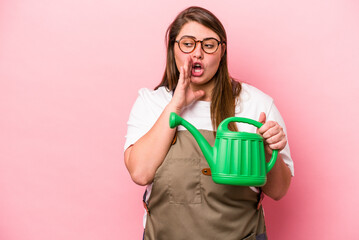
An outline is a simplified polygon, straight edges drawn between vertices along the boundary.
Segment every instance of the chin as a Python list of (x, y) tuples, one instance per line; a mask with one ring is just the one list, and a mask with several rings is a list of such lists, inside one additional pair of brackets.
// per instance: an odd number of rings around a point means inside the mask
[(202, 77), (192, 77), (191, 79), (191, 83), (197, 85), (204, 85), (210, 82), (211, 81), (207, 79)]

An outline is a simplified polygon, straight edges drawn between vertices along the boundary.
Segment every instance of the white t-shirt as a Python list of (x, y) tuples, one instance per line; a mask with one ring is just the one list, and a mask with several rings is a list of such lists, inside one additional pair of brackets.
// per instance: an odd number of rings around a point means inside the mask
[[(128, 122), (128, 126), (125, 145), (124, 147), (125, 151), (129, 146), (133, 144), (146, 133), (149, 131), (157, 120), (164, 109), (170, 101), (172, 97), (172, 91), (167, 91), (166, 87), (161, 87), (156, 90), (152, 90), (144, 88), (139, 90), (139, 95), (132, 108)], [(261, 112), (265, 112), (267, 121), (276, 121), (283, 128), (285, 133), (287, 134), (285, 124), (279, 112), (274, 103), (272, 98), (256, 88), (248, 84), (242, 83), (242, 90), (235, 109), (235, 116), (249, 118), (257, 121)], [(183, 110), (181, 117), (189, 122), (198, 129), (213, 131), (210, 114), (210, 102), (202, 101), (197, 101)], [(284, 161), (288, 166), (293, 176), (294, 176), (294, 169), (292, 160), (290, 154), (289, 144), (284, 148), (280, 153)], [(255, 133), (257, 129), (252, 125), (241, 123), (237, 123), (238, 129), (240, 131)], [(177, 131), (186, 130), (183, 126), (179, 126)]]

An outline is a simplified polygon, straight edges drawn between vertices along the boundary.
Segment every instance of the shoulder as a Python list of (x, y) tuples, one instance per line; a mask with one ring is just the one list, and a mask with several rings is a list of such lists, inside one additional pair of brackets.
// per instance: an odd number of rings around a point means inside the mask
[(252, 101), (267, 102), (271, 102), (273, 101), (272, 97), (271, 97), (262, 91), (255, 87), (251, 85), (246, 83), (242, 83), (242, 89), (240, 95), (240, 99), (243, 101)]
[(170, 101), (172, 97), (172, 93), (164, 87), (160, 87), (159, 89), (153, 90), (146, 88), (141, 88), (138, 92), (138, 96), (132, 108), (131, 112), (131, 116), (137, 116), (141, 118), (151, 118), (152, 115), (155, 120), (160, 114), (163, 110)]
[(259, 113), (262, 112), (268, 113), (270, 110), (273, 104), (273, 98), (268, 95), (257, 88), (249, 84), (245, 83), (241, 83), (242, 88), (238, 100), (237, 98), (236, 111), (236, 115), (241, 114), (242, 114), (257, 118), (257, 114), (259, 117)]
[(138, 96), (135, 102), (132, 107), (127, 125), (128, 126), (126, 138), (125, 149), (129, 146), (134, 143), (147, 132), (149, 131), (156, 121), (162, 112), (165, 107), (172, 98), (172, 93), (164, 87), (161, 87), (156, 90), (146, 89), (148, 88), (143, 88), (138, 91)]
[(171, 100), (172, 96), (172, 91), (170, 91), (165, 87), (160, 87), (158, 88), (159, 89), (153, 90), (146, 88), (141, 88), (138, 92), (139, 98), (141, 98), (145, 101), (156, 103), (167, 103)]
[(146, 88), (141, 88), (138, 92), (138, 96), (135, 105), (139, 105), (143, 108), (145, 108), (150, 111), (153, 110), (157, 112), (158, 111), (162, 111), (165, 107), (170, 101), (172, 97), (172, 91), (170, 91), (166, 88), (165, 87), (161, 87), (155, 90), (154, 90)]

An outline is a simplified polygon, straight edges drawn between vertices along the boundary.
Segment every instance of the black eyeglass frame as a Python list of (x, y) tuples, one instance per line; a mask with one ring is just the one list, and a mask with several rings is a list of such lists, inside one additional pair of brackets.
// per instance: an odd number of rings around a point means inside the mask
[[(220, 41), (215, 38), (212, 37), (203, 39), (204, 40), (196, 40), (196, 38), (189, 36), (184, 36), (179, 39), (180, 40), (175, 40), (176, 43), (178, 43), (179, 48), (183, 53), (187, 54), (191, 53), (196, 49), (198, 41), (199, 42), (201, 43), (201, 47), (204, 52), (208, 54), (214, 54), (218, 49), (221, 44), (226, 44), (226, 42), (224, 41)], [(189, 38), (194, 40), (195, 44), (193, 50), (189, 52), (186, 52), (181, 49), (179, 42), (183, 39), (185, 38)], [(203, 41), (209, 40), (212, 39), (216, 41), (218, 43), (217, 46), (216, 50), (210, 53), (207, 52), (203, 47)]]

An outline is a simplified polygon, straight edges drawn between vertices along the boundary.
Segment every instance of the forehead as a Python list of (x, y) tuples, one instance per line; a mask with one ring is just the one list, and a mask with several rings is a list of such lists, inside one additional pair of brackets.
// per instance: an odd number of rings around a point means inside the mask
[(220, 39), (218, 35), (212, 30), (208, 28), (203, 25), (192, 21), (185, 24), (180, 31), (177, 37), (178, 39), (185, 35), (194, 37), (197, 39), (201, 40), (205, 38), (209, 38), (211, 37), (215, 38), (219, 40)]

